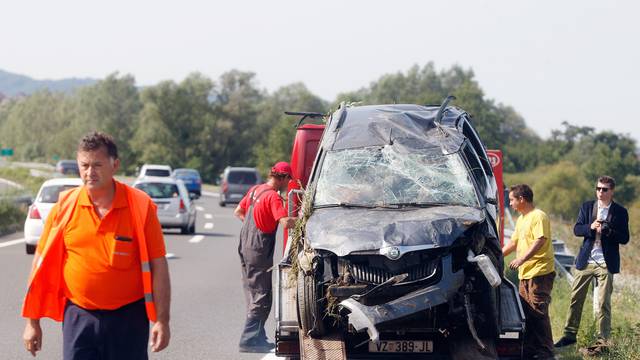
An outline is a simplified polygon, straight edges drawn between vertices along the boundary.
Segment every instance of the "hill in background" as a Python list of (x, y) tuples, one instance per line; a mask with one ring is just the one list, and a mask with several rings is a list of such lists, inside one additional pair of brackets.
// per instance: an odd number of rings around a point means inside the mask
[(30, 77), (5, 71), (0, 68), (0, 94), (4, 94), (4, 96), (11, 97), (22, 94), (27, 95), (31, 94), (38, 90), (47, 89), (54, 92), (62, 92), (69, 93), (80, 87), (91, 85), (97, 82), (97, 79), (83, 78), (72, 78), (56, 80), (37, 80)]

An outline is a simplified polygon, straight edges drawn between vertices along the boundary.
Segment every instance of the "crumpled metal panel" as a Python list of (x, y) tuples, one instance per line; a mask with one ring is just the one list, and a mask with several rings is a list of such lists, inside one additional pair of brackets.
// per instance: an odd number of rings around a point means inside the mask
[[(323, 149), (332, 150), (385, 145), (392, 139), (398, 144), (409, 149), (423, 149), (431, 147), (441, 148), (448, 153), (456, 152), (464, 142), (464, 137), (456, 131), (447, 127), (439, 128), (434, 120), (439, 107), (431, 106), (409, 105), (377, 105), (373, 106), (360, 106), (346, 108), (347, 116), (341, 124), (339, 120), (340, 111), (334, 114), (329, 129), (329, 135), (333, 132), (335, 136), (325, 136), (323, 143)], [(447, 112), (449, 117), (461, 114), (460, 110), (448, 107)]]
[(476, 208), (460, 206), (440, 206), (436, 207), (405, 210), (337, 208), (316, 209), (310, 217), (306, 225), (306, 239), (313, 248), (331, 251), (339, 256), (345, 256), (355, 251), (365, 251), (378, 250), (384, 247), (394, 246), (432, 245), (436, 247), (443, 247), (450, 246), (467, 229), (474, 224), (484, 220), (484, 214), (482, 210)]

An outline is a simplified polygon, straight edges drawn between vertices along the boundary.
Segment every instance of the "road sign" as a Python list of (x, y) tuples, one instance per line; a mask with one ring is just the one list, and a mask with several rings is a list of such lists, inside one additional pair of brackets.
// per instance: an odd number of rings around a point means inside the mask
[(13, 148), (2, 148), (0, 151), (0, 156), (13, 156), (14, 151)]

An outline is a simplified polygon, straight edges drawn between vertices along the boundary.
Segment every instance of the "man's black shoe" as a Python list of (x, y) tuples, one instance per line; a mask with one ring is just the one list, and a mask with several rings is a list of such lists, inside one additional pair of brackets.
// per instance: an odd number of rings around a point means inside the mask
[(554, 345), (555, 348), (558, 348), (574, 344), (576, 343), (576, 339), (574, 338), (570, 338), (566, 336), (563, 336), (562, 338), (557, 341)]
[(275, 344), (264, 340), (266, 341), (258, 341), (247, 344), (243, 344), (239, 345), (239, 352), (246, 353), (266, 353), (270, 351), (275, 348)]

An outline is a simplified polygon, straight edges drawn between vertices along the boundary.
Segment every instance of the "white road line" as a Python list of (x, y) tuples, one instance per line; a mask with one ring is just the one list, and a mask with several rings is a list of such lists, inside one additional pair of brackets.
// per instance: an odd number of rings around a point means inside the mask
[(204, 228), (205, 229), (209, 230), (214, 228), (214, 224), (212, 223), (205, 223)]
[(197, 243), (201, 242), (204, 238), (204, 236), (202, 235), (197, 235), (195, 236), (189, 240), (189, 243)]
[(199, 211), (204, 211), (205, 209), (201, 206), (196, 206), (196, 210)]
[(269, 353), (262, 358), (260, 359), (263, 360), (269, 360), (280, 359), (284, 359), (286, 358), (276, 356), (274, 352), (270, 352), (272, 353)]
[(206, 191), (202, 191), (202, 195), (204, 196), (213, 197), (219, 197), (220, 195), (219, 193), (215, 193)]
[(18, 239), (4, 242), (0, 243), (0, 248), (20, 244), (25, 242), (25, 240), (23, 237), (22, 239)]
[(12, 181), (2, 178), (0, 178), (0, 182), (12, 187), (19, 189), (23, 189), (25, 188), (21, 185)]
[(212, 214), (206, 214), (204, 215), (205, 219), (211, 219), (213, 218)]

